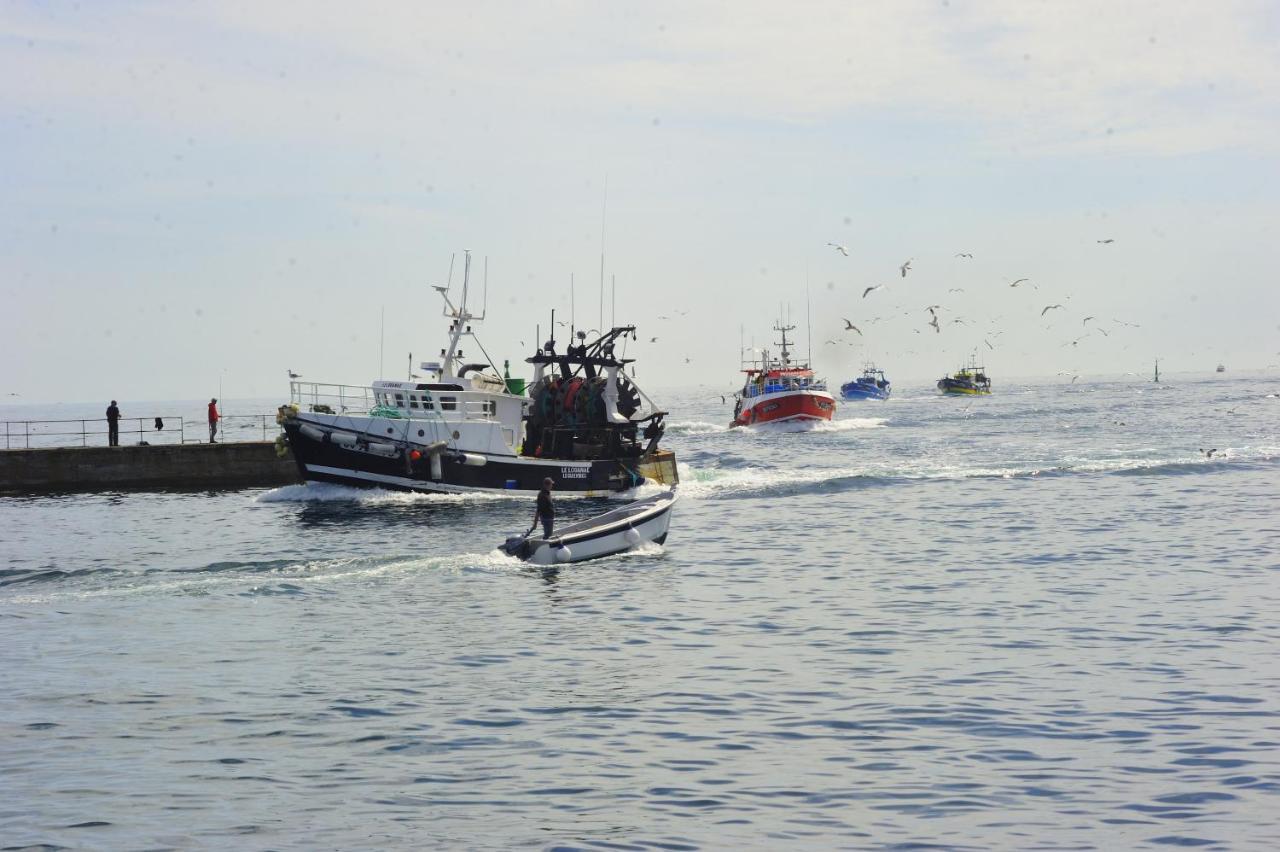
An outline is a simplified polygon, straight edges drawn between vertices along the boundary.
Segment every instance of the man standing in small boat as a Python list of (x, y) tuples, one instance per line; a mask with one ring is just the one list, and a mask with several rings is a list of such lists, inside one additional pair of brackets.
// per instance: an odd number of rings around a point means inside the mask
[(554, 509), (551, 498), (551, 490), (554, 485), (554, 480), (549, 477), (543, 480), (543, 486), (537, 497), (537, 506), (534, 521), (534, 528), (541, 521), (544, 533), (544, 539), (550, 539), (554, 526)]

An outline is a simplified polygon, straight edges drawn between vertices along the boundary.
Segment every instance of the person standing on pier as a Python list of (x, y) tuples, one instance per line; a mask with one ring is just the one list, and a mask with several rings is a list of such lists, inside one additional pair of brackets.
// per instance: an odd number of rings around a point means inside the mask
[(120, 412), (116, 400), (112, 400), (109, 406), (106, 410), (106, 417), (108, 424), (108, 434), (109, 446), (119, 446), (118, 427), (118, 422), (120, 418)]
[(212, 398), (208, 406), (209, 443), (216, 443), (215, 437), (218, 429), (218, 422), (221, 418), (217, 408), (218, 399)]

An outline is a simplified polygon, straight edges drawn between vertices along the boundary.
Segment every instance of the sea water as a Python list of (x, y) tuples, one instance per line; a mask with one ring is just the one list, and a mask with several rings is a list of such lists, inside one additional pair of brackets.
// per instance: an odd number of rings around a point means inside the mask
[[(0, 846), (57, 848), (1108, 849), (1171, 846), (1271, 850), (1280, 845), (1280, 388), (1274, 375), (1147, 382), (998, 383), (991, 398), (941, 398), (930, 386), (896, 387), (893, 400), (841, 403), (837, 421), (812, 429), (727, 429), (732, 409), (710, 390), (656, 394), (670, 412), (667, 443), (680, 457), (681, 493), (666, 546), (555, 570), (533, 570), (494, 550), (533, 522), (532, 498), (409, 495), (323, 486), (180, 493), (114, 493), (0, 498)], [(617, 502), (560, 498), (561, 518), (588, 516)]]

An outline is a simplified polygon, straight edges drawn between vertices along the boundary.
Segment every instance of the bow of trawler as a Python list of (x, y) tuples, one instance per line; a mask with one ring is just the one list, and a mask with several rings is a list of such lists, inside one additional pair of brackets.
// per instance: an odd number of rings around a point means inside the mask
[(583, 331), (561, 354), (552, 338), (526, 360), (536, 371), (527, 397), (519, 380), (505, 380), (491, 362), (467, 362), (461, 345), (482, 318), (466, 308), (470, 259), (467, 255), (460, 302), (454, 305), (445, 286), (437, 288), (444, 300), (450, 335), (438, 361), (420, 364), (425, 377), (374, 381), (368, 387), (292, 381), (290, 402), (278, 412), (286, 441), (305, 480), (426, 492), (538, 492), (545, 478), (554, 479), (558, 493), (591, 495), (628, 490), (647, 483), (674, 485), (678, 481), (674, 453), (659, 447), (666, 412), (657, 409), (626, 372), (631, 360), (618, 355), (618, 346), (636, 335), (634, 326), (617, 327), (589, 341)]

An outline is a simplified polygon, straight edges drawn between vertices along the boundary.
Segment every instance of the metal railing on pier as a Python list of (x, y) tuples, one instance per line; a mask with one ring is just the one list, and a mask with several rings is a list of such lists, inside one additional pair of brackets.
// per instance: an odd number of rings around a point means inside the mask
[[(109, 445), (109, 422), (104, 418), (71, 420), (27, 420), (3, 422), (4, 449), (104, 446)], [(208, 423), (197, 420), (186, 420), (176, 415), (120, 418), (118, 422), (118, 442), (122, 445), (171, 445), (189, 443), (204, 443), (208, 441)], [(223, 415), (219, 423), (217, 439), (232, 442), (272, 440), (281, 431), (274, 414)]]

